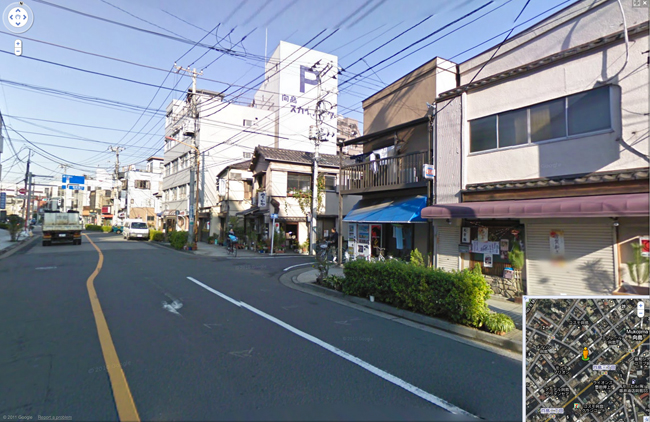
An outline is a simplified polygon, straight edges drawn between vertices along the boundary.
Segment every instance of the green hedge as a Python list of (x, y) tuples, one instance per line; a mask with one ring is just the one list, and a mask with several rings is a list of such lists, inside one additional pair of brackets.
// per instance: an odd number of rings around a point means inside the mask
[(149, 240), (151, 241), (155, 241), (159, 242), (164, 240), (164, 236), (162, 231), (154, 230), (149, 230)]
[(89, 231), (102, 231), (102, 226), (90, 224), (87, 224), (85, 227), (86, 230)]
[(101, 231), (105, 232), (103, 233), (108, 233), (112, 231), (112, 226), (101, 226)]
[(439, 269), (432, 269), (395, 260), (373, 263), (362, 260), (348, 262), (344, 268), (345, 277), (341, 286), (343, 293), (362, 297), (374, 296), (377, 301), (425, 315), (442, 317), (456, 323), (480, 328), (489, 312), (486, 301), (492, 292), (490, 287), (481, 274), (467, 270), (450, 272)]
[(183, 247), (187, 244), (188, 232), (186, 231), (174, 231), (176, 232), (172, 232), (169, 238), (172, 247), (176, 249), (183, 249)]

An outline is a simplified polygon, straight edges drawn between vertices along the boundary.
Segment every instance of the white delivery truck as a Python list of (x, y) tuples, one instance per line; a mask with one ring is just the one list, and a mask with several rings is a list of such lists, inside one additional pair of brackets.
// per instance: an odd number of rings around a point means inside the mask
[(83, 229), (83, 224), (80, 220), (79, 211), (57, 212), (45, 211), (43, 217), (43, 246), (50, 246), (52, 242), (63, 241), (71, 241), (76, 245), (81, 245), (81, 232)]

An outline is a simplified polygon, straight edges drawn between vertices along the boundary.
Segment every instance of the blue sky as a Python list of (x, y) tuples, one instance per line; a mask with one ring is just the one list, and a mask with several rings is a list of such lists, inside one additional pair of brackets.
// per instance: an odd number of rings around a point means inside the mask
[[(107, 151), (109, 144), (126, 146), (120, 161), (124, 164), (140, 163), (153, 154), (160, 156), (164, 129), (164, 109), (171, 99), (179, 97), (191, 84), (190, 77), (168, 72), (180, 57), (179, 64), (204, 69), (198, 88), (235, 93), (239, 86), (254, 87), (262, 80), (265, 44), (270, 55), (281, 40), (303, 45), (323, 31), (308, 47), (320, 42), (315, 49), (339, 56), (339, 65), (345, 69), (341, 82), (362, 71), (367, 78), (347, 84), (339, 96), (339, 112), (362, 121), (361, 101), (410, 71), (437, 56), (459, 63), (502, 41), (514, 22), (528, 0), (428, 0), (352, 0), (346, 1), (284, 0), (190, 0), (181, 2), (168, 0), (47, 0), (66, 8), (186, 41), (179, 41), (114, 24), (34, 0), (24, 2), (34, 11), (34, 25), (24, 34), (11, 34), (4, 26), (0, 28), (0, 108), (7, 124), (37, 146), (28, 145), (14, 130), (9, 132), (17, 157), (6, 139), (2, 160), (2, 183), (11, 183), (23, 179), (28, 147), (35, 151), (32, 173), (57, 175), (61, 173), (59, 164), (68, 162), (70, 174), (94, 173), (94, 167), (112, 168), (115, 155)], [(575, 2), (571, 0), (529, 0), (513, 35)], [(371, 70), (366, 69), (478, 8), (481, 9)], [(192, 45), (204, 37), (202, 43), (233, 50), (234, 56)], [(66, 68), (42, 61), (74, 67), (143, 83), (136, 83)], [(362, 60), (357, 60), (419, 22), (416, 27)], [(13, 43), (17, 38), (23, 41), (23, 57), (13, 55)], [(252, 99), (255, 89), (243, 94), (242, 99)], [(71, 99), (70, 93), (78, 94), (89, 100)], [(0, 11), (13, 2), (1, 0)]]

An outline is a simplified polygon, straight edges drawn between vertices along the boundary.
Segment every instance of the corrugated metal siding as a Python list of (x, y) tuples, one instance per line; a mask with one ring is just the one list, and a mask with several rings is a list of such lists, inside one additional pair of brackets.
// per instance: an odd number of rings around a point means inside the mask
[(458, 251), (458, 245), (460, 241), (460, 237), (461, 227), (457, 226), (451, 226), (445, 224), (436, 227), (437, 239), (436, 238), (437, 257), (437, 267), (448, 271), (457, 270), (461, 267), (459, 265), (460, 255)]
[(438, 152), (436, 173), (437, 179), (437, 199), (436, 203), (460, 203), (461, 174), (461, 97), (457, 97), (449, 101), (442, 102), (437, 104), (437, 110), (442, 110), (438, 114), (436, 123), (437, 131), (437, 154)]
[[(527, 290), (529, 295), (573, 295), (610, 294), (615, 287), (614, 274), (615, 269), (612, 230), (611, 222), (586, 222), (582, 224), (539, 224), (529, 223), (525, 225), (526, 239)], [(550, 243), (549, 236), (551, 230), (564, 230), (565, 253), (568, 263), (563, 269), (550, 265)]]

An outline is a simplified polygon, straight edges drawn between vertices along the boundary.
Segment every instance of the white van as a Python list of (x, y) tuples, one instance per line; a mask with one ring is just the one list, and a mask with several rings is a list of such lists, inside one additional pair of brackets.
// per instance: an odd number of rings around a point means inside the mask
[(123, 229), (123, 236), (125, 240), (136, 239), (149, 239), (149, 229), (146, 223), (139, 221), (129, 221), (124, 224)]

